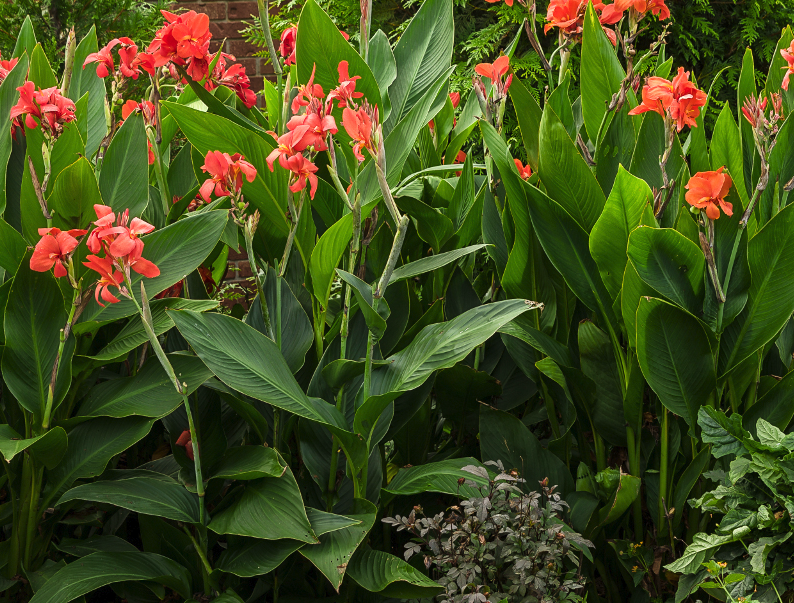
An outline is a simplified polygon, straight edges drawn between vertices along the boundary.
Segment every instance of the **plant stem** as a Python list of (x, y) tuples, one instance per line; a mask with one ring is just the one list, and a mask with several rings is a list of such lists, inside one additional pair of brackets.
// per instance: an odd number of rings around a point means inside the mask
[(260, 302), (263, 321), (269, 337), (273, 340), (274, 335), (264, 290), (264, 280), (267, 274), (261, 279), (260, 278), (253, 247), (253, 238), (259, 218), (258, 210), (254, 215), (248, 218), (243, 229), (246, 246), (246, 252), (248, 257), (249, 265), (253, 274)]
[[(631, 474), (638, 478), (641, 476), (638, 439), (635, 434), (634, 428), (628, 425), (626, 429), (629, 466), (629, 470)], [(634, 527), (634, 538), (635, 542), (639, 542), (643, 540), (643, 529), (641, 501), (640, 497), (636, 497), (632, 504), (632, 511)]]
[(32, 475), (31, 492), (26, 530), (25, 550), (23, 560), (23, 565), (26, 570), (30, 569), (32, 550), (32, 544), (38, 524), (39, 495), (42, 482), (44, 467), (35, 467), (31, 458)]
[(560, 51), (560, 66), (558, 80), (558, 87), (564, 79), (567, 68), (570, 59), (571, 51), (566, 48)]
[(169, 212), (171, 204), (171, 197), (164, 171), (162, 156), (159, 146), (156, 140), (157, 136), (155, 130), (151, 127), (146, 127), (147, 136), (152, 148), (155, 158), (154, 164), (154, 169), (160, 193), (162, 207), (165, 217)]
[(370, 33), (371, 20), (372, 4), (372, 0), (361, 0), (360, 39), (360, 54), (366, 63), (368, 59), (368, 52)]
[[(269, 20), (269, 0), (257, 0), (258, 11), (260, 18), (260, 23), (266, 40), (266, 44), (273, 68), (277, 78), (277, 86), (279, 99), (283, 101), (283, 72), (281, 63), (274, 46)], [(283, 125), (280, 110), (278, 113), (276, 131), (281, 134)]]
[(48, 395), (42, 421), (42, 430), (47, 431), (49, 426), (54, 398), (54, 391), (57, 381), (60, 364), (60, 360), (63, 354), (65, 343), (69, 336), (75, 317), (78, 307), (80, 307), (81, 293), (80, 289), (74, 289), (73, 298), (70, 311), (66, 325), (61, 329), (59, 337), (59, 344), (51, 375), (51, 379), (48, 391)]
[(661, 532), (665, 524), (664, 502), (667, 498), (668, 473), (669, 455), (669, 420), (667, 407), (663, 407), (661, 419), (661, 455), (659, 477), (659, 496), (657, 513), (658, 517), (658, 530)]

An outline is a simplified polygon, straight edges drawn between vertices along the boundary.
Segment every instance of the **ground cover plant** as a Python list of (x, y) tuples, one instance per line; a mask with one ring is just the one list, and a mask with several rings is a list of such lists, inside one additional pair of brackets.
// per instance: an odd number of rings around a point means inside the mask
[[(664, 1), (551, 2), (544, 27), (560, 44), (545, 57), (538, 42), (533, 5), (501, 51), (477, 65), (470, 90), (450, 94), (454, 34), (452, 0), (426, 0), (395, 43), (371, 27), (371, 3), (363, 3), (356, 46), (314, 0), (306, 0), (296, 25), (271, 33), (268, 3), (260, 2), (262, 33), (276, 70), (259, 107), (244, 68), (225, 52), (210, 53), (209, 17), (198, 12), (166, 12), (153, 40), (120, 37), (99, 49), (95, 31), (67, 42), (63, 73), (54, 73), (28, 19), (12, 53), (0, 63), (1, 244), (2, 372), (0, 589), (8, 601), (358, 601), (381, 600), (514, 601), (787, 600), (791, 597), (790, 480), (794, 287), (792, 123), (794, 40), (790, 27), (783, 30), (762, 88), (757, 86), (752, 51), (744, 53), (735, 113), (726, 103), (707, 138), (703, 120), (711, 95), (667, 52)], [(252, 270), (252, 301), (246, 308), (221, 304), (229, 250), (245, 252)], [(538, 100), (510, 66), (519, 41), (538, 49), (546, 84)], [(518, 121), (522, 146), (507, 144), (506, 119)], [(644, 27), (659, 21), (661, 34), (640, 47)]]

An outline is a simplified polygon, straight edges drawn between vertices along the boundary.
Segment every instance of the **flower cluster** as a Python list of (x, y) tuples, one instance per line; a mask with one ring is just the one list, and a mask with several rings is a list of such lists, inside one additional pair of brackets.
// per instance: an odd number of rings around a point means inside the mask
[(68, 274), (65, 264), (69, 262), (72, 253), (79, 244), (78, 238), (87, 234), (87, 230), (75, 229), (64, 231), (54, 227), (50, 228), (39, 228), (38, 233), (41, 237), (34, 249), (30, 262), (30, 268), (35, 271), (44, 272), (54, 268), (54, 275), (59, 278)]
[(334, 107), (343, 108), (343, 124), (355, 142), (354, 152), (361, 162), (364, 158), (360, 152), (362, 148), (374, 149), (372, 141), (373, 128), (377, 127), (377, 108), (371, 109), (366, 103), (359, 109), (357, 99), (363, 98), (363, 93), (355, 91), (356, 83), (360, 76), (350, 76), (347, 60), (338, 64), (339, 85), (326, 95), (321, 85), (314, 83), (314, 71), (306, 84), (299, 87), (291, 108), (294, 115), (286, 125), (288, 131), (280, 136), (274, 132), (269, 132), (277, 142), (277, 146), (266, 158), (269, 169), (273, 172), (276, 159), (281, 167), (291, 172), (290, 189), (293, 193), (303, 190), (309, 184), (310, 198), (314, 198), (318, 182), (316, 174), (318, 167), (311, 161), (315, 153), (328, 150), (328, 137), (338, 132), (336, 121), (332, 114)]
[[(584, 17), (587, 6), (589, 0), (551, 0), (548, 6), (546, 18), (547, 23), (544, 27), (544, 33), (555, 27), (558, 28), (560, 36), (565, 39), (577, 39), (581, 36), (583, 29)], [(599, 17), (599, 21), (603, 26), (616, 24), (622, 17), (622, 12), (613, 5), (605, 5), (598, 0), (592, 4)], [(616, 41), (616, 35), (612, 29), (604, 27), (604, 31), (614, 45)]]
[(650, 77), (642, 91), (642, 103), (630, 111), (628, 115), (635, 115), (650, 111), (657, 113), (666, 119), (671, 118), (680, 133), (685, 125), (692, 127), (696, 127), (696, 119), (700, 114), (700, 108), (706, 104), (707, 95), (688, 80), (690, 73), (679, 67), (678, 73), (672, 81), (659, 77)]
[(507, 96), (507, 92), (512, 82), (513, 75), (508, 73), (510, 68), (508, 55), (502, 55), (492, 63), (484, 63), (478, 64), (475, 68), (475, 73), (489, 79), (494, 89), (494, 101), (497, 102)]
[(787, 63), (785, 76), (782, 82), (782, 89), (788, 91), (791, 74), (794, 74), (794, 40), (791, 44), (788, 49), (781, 49), (780, 54)]
[[(142, 70), (153, 76), (155, 67), (154, 57), (150, 54), (144, 52), (138, 53), (138, 46), (128, 37), (114, 38), (104, 47), (97, 52), (88, 55), (83, 64), (83, 70), (90, 64), (97, 63), (96, 73), (98, 77), (105, 78), (112, 74), (119, 82), (125, 78), (137, 79)], [(120, 46), (118, 50), (119, 62), (118, 69), (116, 69), (112, 52), (116, 46)]]
[(725, 201), (732, 184), (731, 176), (723, 172), (724, 166), (715, 171), (699, 172), (692, 176), (686, 186), (687, 191), (685, 197), (686, 201), (695, 208), (705, 210), (706, 216), (713, 221), (720, 217), (720, 208), (729, 217), (733, 215), (732, 204)]
[(13, 132), (14, 124), (24, 116), (24, 121), (28, 128), (35, 128), (40, 126), (46, 135), (54, 139), (58, 137), (63, 130), (63, 125), (75, 120), (75, 103), (67, 97), (63, 96), (57, 87), (37, 90), (33, 82), (28, 81), (16, 90), (20, 92), (20, 98), (16, 105), (11, 108), (10, 115)]
[(257, 172), (256, 168), (244, 159), (242, 155), (238, 153), (231, 155), (217, 151), (209, 151), (206, 156), (204, 165), (200, 168), (211, 177), (206, 179), (200, 188), (199, 195), (204, 201), (208, 203), (213, 190), (217, 197), (226, 196), (239, 197), (242, 187), (244, 176), (250, 183), (255, 179)]
[(622, 13), (627, 10), (631, 11), (635, 16), (635, 21), (638, 21), (646, 15), (650, 13), (662, 20), (667, 20), (670, 16), (670, 10), (665, 4), (665, 0), (615, 0), (614, 5), (614, 9)]

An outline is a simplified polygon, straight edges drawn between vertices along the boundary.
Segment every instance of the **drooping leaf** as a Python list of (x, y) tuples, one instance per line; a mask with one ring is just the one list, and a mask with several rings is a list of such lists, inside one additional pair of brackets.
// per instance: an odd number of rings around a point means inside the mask
[(411, 496), (427, 492), (437, 492), (467, 498), (482, 495), (477, 487), (466, 484), (460, 484), (459, 480), (463, 478), (480, 486), (487, 486), (488, 479), (463, 469), (468, 466), (482, 467), (480, 462), (470, 457), (427, 463), (417, 466), (400, 469), (383, 490), (393, 495)]
[(243, 577), (250, 577), (267, 574), (283, 563), (286, 558), (306, 544), (300, 541), (284, 539), (275, 541), (252, 539), (241, 539), (237, 538), (229, 541), (235, 543), (221, 554), (217, 561), (216, 568), (224, 572)]
[(367, 549), (356, 552), (347, 568), (347, 574), (361, 587), (369, 592), (376, 593), (386, 597), (407, 598), (415, 598), (432, 597), (441, 591), (442, 587), (403, 560), (388, 553)]
[(107, 123), (105, 115), (105, 80), (96, 74), (96, 64), (91, 64), (83, 68), (81, 68), (89, 54), (97, 52), (98, 48), (97, 36), (95, 26), (93, 26), (77, 46), (75, 54), (74, 68), (68, 94), (69, 98), (76, 102), (87, 94), (85, 122), (86, 120), (85, 157), (93, 157), (107, 133)]
[(67, 435), (63, 427), (55, 427), (41, 435), (25, 439), (17, 433), (8, 424), (1, 424), (0, 429), (0, 453), (9, 464), (14, 457), (20, 453), (27, 451), (35, 461), (41, 463), (48, 469), (55, 467), (61, 460), (67, 448)]
[(348, 213), (332, 226), (322, 235), (314, 248), (309, 265), (314, 296), (318, 301), (323, 309), (327, 307), (332, 284), (337, 266), (345, 251), (349, 246), (352, 234), (352, 213)]
[(281, 477), (286, 471), (285, 466), (280, 462), (278, 454), (275, 449), (262, 446), (245, 445), (228, 449), (221, 460), (214, 468), (211, 479), (253, 480), (264, 477)]
[(459, 249), (425, 257), (406, 264), (397, 268), (393, 271), (389, 281), (389, 285), (401, 280), (413, 278), (421, 274), (433, 271), (457, 260), (469, 254), (481, 250), (487, 246), (483, 244), (478, 244)]
[(134, 114), (129, 116), (115, 134), (104, 156), (99, 177), (99, 186), (104, 204), (110, 206), (117, 213), (129, 210), (130, 218), (141, 216), (148, 202), (148, 175), (149, 171), (147, 147), (147, 138), (142, 115)]
[(14, 275), (16, 272), (25, 255), (26, 247), (25, 241), (19, 233), (12, 227), (0, 218), (0, 267), (10, 275)]

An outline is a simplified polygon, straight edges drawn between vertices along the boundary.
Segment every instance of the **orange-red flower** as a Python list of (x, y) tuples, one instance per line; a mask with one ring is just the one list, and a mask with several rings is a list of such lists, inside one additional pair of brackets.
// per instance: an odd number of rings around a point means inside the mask
[(7, 60), (0, 60), (0, 85), (8, 75), (11, 72), (18, 62), (18, 58), (14, 58)]
[(661, 20), (669, 19), (670, 15), (670, 10), (665, 4), (665, 0), (615, 0), (614, 5), (616, 10), (622, 12), (629, 9), (634, 9), (639, 16), (641, 17), (650, 12)]
[(138, 48), (134, 41), (127, 37), (123, 37), (113, 39), (104, 47), (97, 52), (88, 55), (83, 64), (83, 69), (90, 64), (97, 63), (96, 73), (100, 78), (104, 78), (116, 71), (112, 53), (113, 48), (120, 44), (119, 55), (120, 62), (119, 67), (119, 73), (124, 77), (137, 79), (140, 71), (139, 68), (145, 60), (139, 61), (135, 61), (138, 57)]
[(209, 151), (205, 158), (205, 163), (200, 169), (211, 176), (201, 186), (199, 193), (205, 201), (208, 201), (213, 190), (218, 197), (236, 195), (241, 191), (244, 176), (249, 183), (254, 181), (257, 171), (255, 167), (244, 159), (238, 152), (231, 156), (219, 151)]
[[(349, 75), (349, 70), (348, 61), (340, 61), (338, 66), (339, 82), (339, 86), (330, 92), (327, 99), (327, 104), (331, 106), (332, 100), (337, 100), (339, 109), (346, 107), (351, 104), (355, 105), (355, 99), (362, 98), (364, 93), (355, 91), (356, 81), (362, 77), (358, 75), (351, 77)], [(330, 106), (326, 109), (330, 113)]]
[(208, 53), (209, 44), (211, 37), (209, 30), (209, 18), (207, 14), (190, 11), (178, 15), (162, 10), (161, 11), (167, 22), (155, 35), (147, 50), (153, 57), (156, 68), (174, 60), (182, 65), (186, 60), (192, 58), (204, 58)]
[(732, 204), (725, 201), (732, 184), (732, 178), (727, 174), (723, 173), (724, 166), (715, 171), (699, 172), (692, 176), (686, 186), (687, 192), (685, 196), (687, 202), (694, 207), (705, 210), (707, 217), (712, 220), (720, 218), (720, 208), (729, 217), (733, 215)]
[[(505, 4), (506, 4), (511, 7), (513, 6), (513, 0), (505, 0)], [(485, 1), (492, 4), (501, 1), (499, 0), (487, 0)]]
[(95, 255), (88, 255), (85, 262), (82, 263), (90, 269), (95, 271), (100, 275), (100, 279), (96, 284), (95, 295), (95, 299), (100, 306), (105, 307), (100, 298), (106, 302), (111, 303), (118, 303), (120, 300), (110, 292), (110, 287), (115, 287), (120, 290), (124, 279), (124, 274), (120, 271), (115, 269), (112, 258), (106, 257), (99, 257)]
[(19, 102), (10, 110), (10, 119), (13, 120), (24, 115), (27, 128), (36, 128), (40, 123), (43, 130), (52, 136), (57, 137), (63, 129), (63, 124), (73, 121), (75, 117), (75, 106), (73, 101), (67, 97), (62, 96), (59, 89), (55, 87), (37, 90), (33, 82), (28, 81), (16, 90), (20, 92)]
[(302, 190), (306, 188), (307, 180), (310, 186), (310, 199), (314, 198), (318, 182), (316, 174), (318, 167), (301, 154), (297, 154), (286, 159), (286, 168), (292, 172), (294, 181), (289, 188), (294, 193)]
[(178, 446), (184, 447), (186, 454), (191, 461), (195, 460), (194, 459), (194, 455), (193, 444), (191, 438), (190, 431), (186, 430), (181, 433), (179, 437), (175, 443)]
[(295, 52), (296, 48), (297, 27), (294, 25), (284, 30), (281, 35), (281, 41), (279, 49), (279, 53), (285, 60), (285, 65), (290, 65), (295, 64), (296, 60)]
[(250, 78), (246, 75), (245, 67), (238, 63), (224, 70), (218, 78), (217, 83), (233, 90), (248, 109), (256, 104), (256, 95), (254, 91), (250, 90)]
[[(373, 120), (366, 108), (362, 107), (356, 111), (346, 107), (343, 112), (343, 125), (347, 133), (354, 140), (353, 153), (360, 163), (365, 159), (361, 149), (368, 149), (371, 153), (375, 153), (372, 137), (373, 131)], [(377, 106), (374, 109), (375, 125), (377, 122)]]
[(782, 82), (782, 87), (785, 91), (789, 89), (790, 75), (794, 74), (794, 42), (793, 40), (788, 49), (781, 49), (780, 54), (787, 63), (786, 71), (784, 78)]
[(307, 107), (317, 102), (325, 96), (322, 86), (314, 83), (316, 64), (313, 67), (312, 74), (306, 84), (298, 86), (298, 90), (296, 95), (293, 100), (291, 108), (293, 114), (298, 114), (302, 107)]
[[(548, 32), (552, 27), (557, 27), (561, 35), (565, 37), (576, 37), (582, 34), (584, 18), (588, 0), (551, 0), (548, 7), (546, 18), (547, 23), (544, 27), (544, 32)], [(602, 26), (617, 23), (622, 15), (622, 11), (618, 10), (615, 5), (605, 6), (600, 0), (596, 0), (593, 5), (599, 16), (599, 20)], [(614, 45), (616, 41), (616, 35), (612, 29), (604, 27), (604, 31)]]
[(650, 111), (655, 112), (664, 117), (668, 114), (676, 124), (677, 129), (680, 133), (684, 126), (695, 127), (697, 123), (696, 119), (700, 113), (700, 108), (706, 104), (707, 95), (696, 87), (689, 79), (689, 72), (684, 71), (683, 67), (679, 67), (678, 72), (672, 82), (658, 77), (651, 77), (643, 88), (642, 93), (643, 102), (629, 112), (629, 115), (635, 115)]
[(512, 81), (512, 73), (505, 78), (510, 68), (509, 63), (509, 57), (503, 54), (492, 63), (480, 63), (475, 68), (476, 73), (491, 80), (492, 86), (494, 86), (497, 97), (501, 98), (505, 96)]
[(37, 231), (42, 237), (36, 245), (30, 261), (31, 270), (45, 272), (54, 267), (54, 275), (59, 278), (67, 275), (67, 270), (62, 263), (77, 246), (78, 242), (75, 237), (84, 235), (88, 231), (76, 229), (65, 231), (55, 228), (42, 228)]
[(528, 180), (532, 174), (531, 167), (527, 164), (525, 167), (519, 159), (515, 158), (514, 161), (520, 177), (525, 180)]

